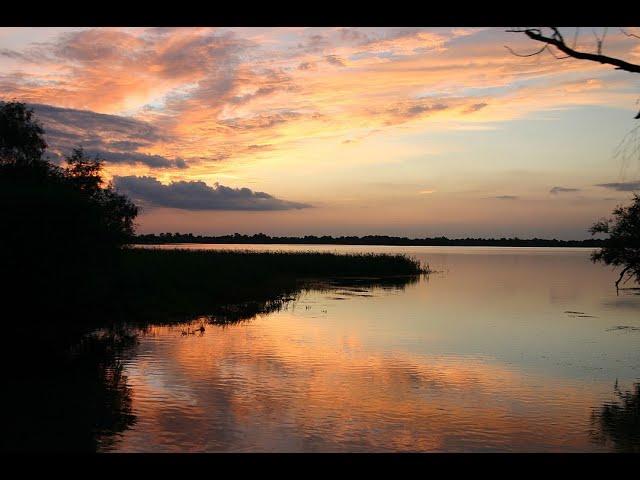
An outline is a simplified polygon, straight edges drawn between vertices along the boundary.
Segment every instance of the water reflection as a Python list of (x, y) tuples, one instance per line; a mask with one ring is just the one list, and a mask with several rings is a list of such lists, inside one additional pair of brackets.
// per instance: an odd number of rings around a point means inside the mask
[[(279, 311), (298, 299), (303, 292), (316, 291), (326, 292), (340, 290), (342, 295), (368, 295), (371, 289), (400, 290), (416, 280), (409, 277), (379, 279), (373, 278), (307, 281), (294, 288), (288, 286), (279, 292), (273, 288), (263, 296), (263, 300), (216, 306), (209, 315), (199, 317), (190, 322), (176, 324), (172, 318), (157, 317), (154, 323), (134, 319), (126, 323), (120, 322), (79, 337), (77, 341), (54, 339), (55, 348), (39, 342), (40, 337), (29, 347), (34, 356), (23, 363), (23, 370), (13, 372), (6, 380), (6, 387), (12, 394), (6, 408), (12, 413), (5, 425), (2, 450), (11, 451), (111, 451), (121, 442), (124, 433), (138, 422), (132, 400), (134, 393), (144, 395), (144, 388), (135, 382), (132, 387), (125, 365), (142, 361), (145, 354), (138, 349), (139, 338), (150, 338), (162, 331), (180, 332), (181, 337), (203, 337), (209, 328), (221, 329)], [(180, 414), (177, 419), (170, 415), (158, 419), (158, 425), (168, 428), (179, 425), (186, 438), (177, 437), (171, 442), (179, 448), (197, 427), (189, 423), (190, 418), (179, 405)], [(12, 346), (13, 358), (19, 358), (25, 344)], [(78, 332), (63, 332), (61, 337), (72, 338), (78, 336)], [(212, 404), (224, 405), (224, 393)], [(67, 343), (72, 345), (66, 353), (60, 347)], [(188, 402), (189, 396), (177, 395), (177, 399)], [(158, 380), (152, 372), (147, 380)], [(171, 356), (161, 360), (172, 362)], [(180, 387), (168, 384), (167, 388)]]
[(301, 319), (283, 313), (278, 319), (267, 318), (222, 332), (208, 329), (205, 336), (179, 339), (177, 328), (157, 327), (143, 344), (135, 363), (128, 365), (134, 393), (133, 404), (141, 422), (116, 445), (117, 451), (540, 451), (580, 450), (591, 449), (581, 423), (598, 397), (577, 384), (549, 381), (543, 377), (523, 378), (518, 371), (483, 358), (458, 358), (371, 351), (357, 336), (334, 336), (309, 324), (303, 333), (293, 324)]
[(640, 383), (635, 383), (631, 390), (621, 390), (616, 380), (614, 388), (615, 399), (603, 404), (599, 410), (594, 411), (592, 420), (595, 426), (592, 436), (595, 442), (605, 445), (612, 445), (615, 451), (640, 453)]
[(160, 316), (150, 323), (134, 322), (98, 332), (82, 341), (67, 363), (44, 363), (38, 378), (24, 375), (11, 384), (12, 402), (6, 449), (133, 451), (638, 451), (638, 385), (630, 391), (620, 388), (611, 402), (611, 380), (619, 377), (621, 385), (630, 385), (639, 378), (640, 296), (628, 293), (617, 297), (611, 281), (615, 273), (590, 263), (588, 251), (442, 249), (406, 250), (441, 272), (428, 278), (346, 279), (302, 284), (258, 302), (219, 306), (207, 315), (177, 325)]
[(123, 361), (132, 351), (137, 342), (136, 336), (120, 329), (108, 329), (86, 337), (78, 343), (67, 358), (49, 358), (34, 370), (16, 372), (7, 379), (5, 385), (8, 391), (3, 436), (3, 450), (14, 451), (93, 451), (109, 448), (124, 431), (135, 424), (135, 417), (132, 411), (131, 390), (124, 372)]
[(334, 292), (337, 296), (332, 299), (344, 299), (351, 296), (364, 297), (369, 297), (373, 296), (372, 290), (389, 291), (401, 291), (410, 285), (416, 284), (421, 278), (426, 279), (428, 275), (421, 276), (404, 276), (375, 278), (335, 278), (300, 281), (295, 289), (291, 289), (277, 297), (262, 301), (252, 301), (218, 306), (211, 314), (199, 317), (198, 321), (219, 325), (235, 324), (247, 320), (252, 320), (257, 316), (280, 311), (292, 302), (299, 300), (301, 295), (307, 292), (318, 292), (323, 293)]
[(621, 309), (617, 303), (610, 276), (616, 274), (589, 263), (589, 251), (546, 250), (406, 249), (441, 273), (397, 289), (362, 285), (314, 285), (271, 312), (237, 325), (225, 322), (224, 328), (207, 325), (204, 335), (180, 335), (181, 328), (196, 330), (202, 319), (188, 326), (153, 326), (141, 340), (137, 356), (125, 365), (133, 392), (132, 407), (139, 420), (111, 449), (115, 451), (607, 451), (613, 445), (592, 441), (591, 410), (609, 396), (611, 378), (635, 378), (639, 364), (636, 330), (610, 330), (617, 325), (639, 327), (640, 298), (629, 296)]

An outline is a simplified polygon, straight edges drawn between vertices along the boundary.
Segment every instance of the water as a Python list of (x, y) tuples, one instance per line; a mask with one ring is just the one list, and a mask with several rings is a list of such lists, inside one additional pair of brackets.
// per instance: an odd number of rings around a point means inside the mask
[[(602, 451), (638, 449), (637, 395), (631, 408), (636, 414), (635, 427), (630, 426), (628, 412), (616, 408), (623, 393), (632, 389), (640, 377), (640, 296), (629, 289), (616, 296), (613, 270), (590, 262), (587, 249), (451, 247), (425, 247), (192, 245), (187, 248), (278, 250), (313, 250), (406, 253), (428, 263), (436, 272), (403, 289), (355, 288), (305, 292), (281, 310), (234, 325), (206, 325), (203, 333), (182, 335), (204, 323), (197, 319), (189, 325), (153, 326), (140, 335), (138, 345), (119, 357), (130, 397), (129, 408), (136, 421), (98, 445), (102, 451), (148, 452), (289, 451), (315, 452), (404, 451), (486, 452)], [(602, 416), (602, 410), (613, 406), (615, 415)]]

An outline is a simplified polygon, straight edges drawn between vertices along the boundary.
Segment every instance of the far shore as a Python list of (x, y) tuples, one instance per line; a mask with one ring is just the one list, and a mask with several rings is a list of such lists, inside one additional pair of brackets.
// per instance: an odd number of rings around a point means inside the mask
[(452, 246), (475, 247), (550, 247), (573, 248), (600, 248), (604, 246), (604, 240), (598, 239), (572, 240), (545, 239), (537, 238), (528, 239), (512, 238), (466, 238), (450, 239), (446, 237), (422, 238), (392, 237), (388, 236), (374, 235), (360, 237), (354, 236), (343, 236), (339, 237), (325, 236), (281, 237), (272, 237), (264, 234), (246, 235), (239, 234), (219, 236), (207, 236), (177, 233), (163, 233), (159, 234), (140, 234), (134, 239), (133, 244), (142, 245), (197, 244), (297, 245), (343, 245), (372, 246)]

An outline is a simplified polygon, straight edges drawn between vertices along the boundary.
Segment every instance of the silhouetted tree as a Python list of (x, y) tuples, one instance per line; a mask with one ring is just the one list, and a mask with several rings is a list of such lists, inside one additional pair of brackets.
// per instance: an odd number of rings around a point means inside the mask
[(613, 212), (614, 218), (602, 220), (594, 224), (590, 230), (592, 234), (602, 233), (609, 234), (609, 238), (605, 239), (605, 246), (592, 254), (592, 261), (597, 262), (602, 262), (607, 265), (622, 266), (621, 274), (615, 283), (617, 289), (626, 275), (627, 279), (634, 278), (640, 284), (640, 195), (635, 194), (630, 206), (618, 206)]
[(32, 110), (25, 108), (24, 104), (16, 102), (0, 103), (0, 165), (26, 165), (41, 161), (47, 145), (43, 137), (44, 132), (40, 124), (34, 119)]
[(70, 156), (66, 157), (67, 168), (66, 173), (71, 183), (75, 184), (77, 188), (90, 196), (94, 196), (99, 192), (102, 181), (100, 173), (103, 163), (97, 158), (91, 159), (86, 157), (82, 148), (75, 148)]
[(44, 136), (44, 130), (26, 105), (18, 102), (0, 102), (0, 223), (2, 230), (0, 237), (0, 266), (12, 285), (4, 292), (9, 300), (20, 299), (27, 305), (83, 299), (90, 302), (98, 283), (104, 288), (108, 280), (104, 273), (121, 247), (130, 241), (134, 234), (134, 221), (139, 209), (127, 198), (117, 193), (111, 184), (105, 184), (101, 176), (102, 162), (96, 158), (88, 158), (81, 149), (74, 150), (65, 160), (66, 165), (57, 166), (45, 158), (47, 146)]
[(134, 234), (134, 226), (133, 222), (138, 212), (137, 208), (127, 197), (116, 193), (112, 184), (103, 185), (101, 174), (103, 163), (99, 158), (87, 158), (81, 148), (76, 148), (66, 159), (67, 166), (63, 171), (65, 179), (80, 195), (83, 201), (87, 202), (90, 215), (85, 221), (84, 228), (89, 234), (89, 240), (95, 245), (103, 245), (107, 247), (120, 246), (131, 240)]
[[(36, 222), (44, 219), (40, 212), (46, 212), (49, 218), (52, 214), (55, 221), (46, 226), (58, 231), (53, 237), (58, 238), (60, 233), (70, 233), (68, 241), (90, 240), (94, 246), (121, 246), (133, 236), (133, 223), (138, 211), (136, 206), (124, 196), (117, 193), (111, 184), (104, 184), (101, 174), (103, 163), (97, 158), (88, 158), (81, 148), (75, 149), (66, 159), (66, 167), (60, 167), (43, 158), (47, 147), (43, 136), (45, 131), (33, 117), (33, 112), (20, 102), (0, 103), (0, 179), (3, 189), (3, 199), (10, 208), (3, 208), (3, 227), (12, 233), (17, 246), (30, 240), (31, 234), (42, 230), (43, 225)], [(51, 242), (51, 237), (40, 235), (37, 240)], [(73, 235), (83, 233), (76, 239)], [(65, 231), (64, 226), (72, 229)]]
[(605, 403), (599, 410), (593, 413), (592, 420), (597, 428), (592, 433), (593, 440), (602, 445), (612, 441), (615, 451), (640, 453), (640, 383), (636, 383), (631, 391), (621, 391), (616, 381), (614, 389), (617, 401)]

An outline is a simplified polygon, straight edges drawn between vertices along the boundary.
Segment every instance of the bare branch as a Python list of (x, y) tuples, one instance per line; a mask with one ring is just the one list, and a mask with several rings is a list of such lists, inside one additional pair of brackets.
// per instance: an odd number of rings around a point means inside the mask
[(549, 27), (554, 31), (553, 36), (549, 37), (543, 35), (539, 29), (520, 29), (508, 30), (514, 32), (523, 33), (532, 39), (555, 47), (567, 55), (574, 58), (593, 61), (598, 63), (611, 65), (618, 69), (634, 73), (640, 73), (640, 65), (631, 63), (620, 59), (600, 54), (589, 53), (576, 50), (566, 45), (557, 27)]
[[(545, 49), (557, 59), (562, 59), (570, 57), (578, 59), (587, 60), (613, 66), (617, 69), (627, 71), (633, 73), (640, 73), (640, 65), (628, 62), (624, 60), (602, 54), (602, 47), (608, 31), (608, 27), (604, 28), (603, 35), (601, 39), (593, 28), (592, 31), (596, 38), (597, 46), (597, 53), (590, 53), (577, 50), (576, 46), (578, 35), (578, 26), (574, 37), (573, 48), (567, 45), (558, 27), (549, 27), (552, 32), (551, 36), (545, 36), (542, 32), (542, 28), (520, 27), (505, 30), (511, 33), (523, 33), (531, 39), (544, 43), (546, 48), (542, 48), (534, 53), (526, 55), (518, 54), (508, 47), (505, 47), (512, 53), (520, 57), (527, 57), (537, 55), (543, 52)], [(565, 57), (557, 57), (548, 46), (553, 46), (566, 55)], [(640, 36), (633, 33), (626, 32), (623, 28), (619, 28), (626, 36), (631, 37), (640, 38)], [(638, 112), (634, 119), (640, 119), (640, 112)]]
[(557, 27), (549, 27), (553, 30), (554, 34), (554, 37), (561, 42), (564, 43), (564, 39), (559, 30)]
[(616, 290), (618, 293), (620, 281), (621, 282), (622, 281), (625, 274), (631, 268), (630, 266), (626, 266), (621, 272), (619, 277), (615, 283)]
[(573, 46), (572, 48), (575, 49), (577, 44), (578, 34), (579, 36), (580, 27), (576, 27), (576, 29), (574, 37)]
[(626, 32), (625, 29), (621, 28), (620, 27), (620, 31), (625, 35), (628, 37), (632, 37), (635, 38), (640, 39), (640, 36), (632, 33)]
[(558, 56), (550, 49), (548, 45), (547, 44), (546, 49), (554, 58), (559, 60), (562, 59), (571, 58), (567, 55), (563, 56)]
[(597, 49), (598, 54), (601, 54), (601, 41), (595, 29), (596, 28), (592, 28), (592, 32), (594, 36), (596, 41)]
[(546, 45), (544, 46), (539, 50), (530, 54), (520, 54), (516, 52), (508, 46), (505, 45), (505, 48), (511, 53), (516, 56), (521, 57), (531, 57), (537, 55), (541, 53), (549, 47)]

